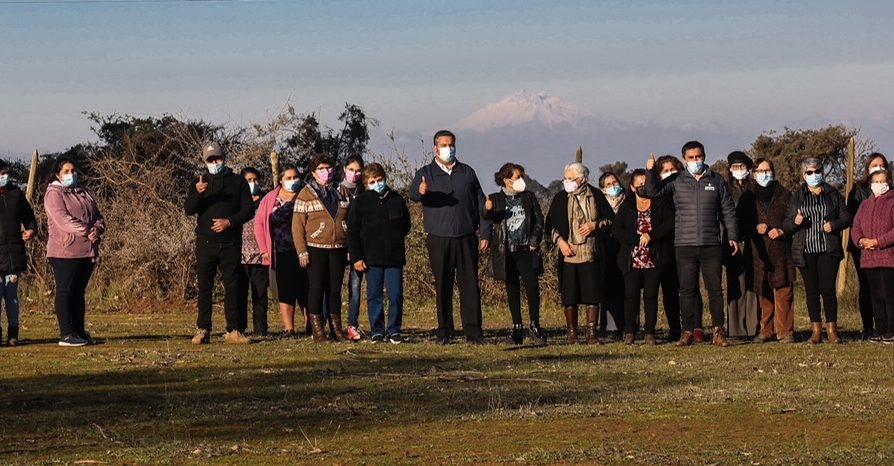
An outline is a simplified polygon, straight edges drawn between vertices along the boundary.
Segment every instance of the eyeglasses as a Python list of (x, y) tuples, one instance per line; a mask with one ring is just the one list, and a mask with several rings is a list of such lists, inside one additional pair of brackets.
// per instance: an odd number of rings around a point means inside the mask
[(818, 170), (808, 170), (804, 172), (805, 175), (810, 176), (814, 174), (820, 174), (822, 173)]

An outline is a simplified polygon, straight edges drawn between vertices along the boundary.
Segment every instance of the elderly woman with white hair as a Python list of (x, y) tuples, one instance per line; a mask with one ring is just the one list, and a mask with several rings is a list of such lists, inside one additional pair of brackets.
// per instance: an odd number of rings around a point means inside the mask
[(808, 158), (801, 163), (801, 169), (805, 183), (793, 192), (783, 224), (784, 235), (792, 239), (792, 263), (801, 270), (804, 283), (807, 307), (810, 318), (812, 334), (809, 341), (813, 345), (822, 341), (822, 321), (820, 301), (821, 296), (826, 317), (828, 342), (842, 343), (837, 331), (837, 313), (836, 280), (839, 264), (844, 256), (841, 232), (850, 226), (852, 219), (843, 197), (835, 188), (824, 182), (822, 161), (816, 158)]
[(565, 166), (563, 183), (564, 191), (557, 193), (551, 203), (546, 219), (545, 230), (559, 250), (557, 270), (567, 327), (568, 343), (577, 343), (578, 305), (585, 305), (587, 309), (587, 330), (586, 343), (591, 344), (602, 344), (597, 337), (599, 306), (603, 299), (604, 285), (603, 281), (605, 256), (602, 233), (611, 228), (614, 212), (602, 192), (589, 184), (589, 169), (580, 163), (573, 163)]

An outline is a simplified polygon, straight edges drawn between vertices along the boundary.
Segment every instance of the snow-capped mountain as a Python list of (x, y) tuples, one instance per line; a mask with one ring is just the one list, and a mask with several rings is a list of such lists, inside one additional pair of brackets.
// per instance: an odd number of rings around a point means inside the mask
[(536, 93), (521, 91), (494, 103), (489, 104), (461, 120), (454, 125), (456, 129), (482, 132), (505, 127), (533, 123), (539, 124), (551, 128), (565, 124), (575, 126), (579, 124), (583, 118), (592, 116), (591, 113), (550, 94), (542, 92)]

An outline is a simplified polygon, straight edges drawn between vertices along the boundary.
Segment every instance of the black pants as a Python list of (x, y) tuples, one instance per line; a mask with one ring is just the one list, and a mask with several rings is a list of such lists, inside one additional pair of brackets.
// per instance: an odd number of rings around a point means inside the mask
[(700, 271), (708, 294), (713, 327), (724, 327), (725, 321), (722, 282), (722, 261), (723, 247), (719, 246), (685, 246), (676, 248), (676, 256), (680, 285), (681, 316), (684, 330), (691, 331), (697, 326), (697, 312), (696, 308), (698, 301), (695, 297), (700, 293), (699, 286), (699, 275)]
[(307, 270), (309, 287), (308, 302), (308, 312), (312, 314), (323, 315), (324, 303), (330, 313), (334, 315), (341, 315), (341, 293), (347, 259), (347, 251), (343, 248), (331, 249), (315, 248), (309, 247), (310, 264)]
[(268, 266), (257, 264), (243, 264), (243, 270), (240, 303), (240, 331), (246, 331), (248, 324), (248, 299), (251, 298), (252, 306), (253, 334), (258, 335), (265, 335), (268, 331), (267, 311), (268, 307), (269, 270)]
[(676, 262), (674, 261), (661, 268), (660, 284), (664, 309), (669, 331), (669, 336), (673, 339), (680, 338), (681, 330), (680, 304), (679, 293), (679, 280)]
[[(625, 319), (626, 312), (625, 309), (625, 287), (624, 274), (616, 264), (617, 260), (617, 255), (610, 255), (603, 263), (604, 271), (603, 275), (604, 291), (601, 311), (605, 317), (610, 315), (616, 327), (616, 331), (621, 331), (626, 328)], [(599, 325), (600, 331), (607, 331), (608, 318), (602, 318)], [(638, 323), (634, 321), (634, 326)]]
[(540, 291), (538, 274), (534, 268), (533, 257), (531, 251), (519, 251), (506, 254), (506, 286), (508, 302), (511, 316), (514, 325), (523, 324), (521, 313), (521, 287), (520, 282), (524, 283), (530, 321), (539, 324), (540, 310)]
[(215, 277), (219, 271), (224, 290), (224, 307), (226, 319), (226, 331), (241, 330), (239, 311), (240, 292), (239, 287), (243, 271), (241, 265), (241, 242), (234, 242), (218, 243), (198, 238), (196, 247), (198, 288), (198, 309), (197, 328), (211, 330), (212, 326), (213, 291)]
[(870, 291), (871, 289), (875, 324), (875, 331), (877, 335), (882, 336), (894, 334), (894, 268), (873, 268), (871, 269), (866, 269), (869, 286)]
[(804, 253), (806, 267), (800, 268), (804, 283), (807, 308), (811, 323), (822, 323), (820, 300), (821, 296), (827, 322), (837, 322), (837, 310), (838, 306), (836, 292), (836, 281), (840, 259), (832, 257), (825, 253)]
[(94, 268), (94, 264), (92, 258), (65, 259), (61, 258), (48, 258), (54, 274), (56, 290), (55, 301), (55, 306), (61, 338), (71, 335), (86, 337), (85, 322), (85, 313), (86, 309), (85, 292)]
[(478, 279), (478, 260), (479, 256), (478, 241), (475, 235), (458, 238), (441, 237), (429, 235), (426, 240), (432, 271), (435, 278), (438, 325), (437, 334), (439, 338), (449, 338), (454, 331), (453, 310), (453, 287), (455, 281), (459, 289), (460, 297), (460, 312), (464, 333), (467, 339), (477, 339), (483, 337), (480, 297), (480, 289)]
[(658, 290), (662, 272), (661, 268), (645, 269), (638, 269), (634, 268), (624, 274), (625, 288), (625, 302), (624, 306), (625, 312), (625, 333), (635, 333), (639, 314), (641, 289), (645, 312), (644, 327), (644, 333), (648, 335), (654, 335), (657, 320), (658, 308)]
[(874, 328), (873, 324), (874, 316), (874, 307), (869, 280), (867, 274), (867, 269), (861, 268), (861, 256), (862, 250), (857, 249), (852, 251), (852, 256), (857, 275), (859, 288), (859, 296), (858, 300), (863, 329), (866, 333), (871, 335)]

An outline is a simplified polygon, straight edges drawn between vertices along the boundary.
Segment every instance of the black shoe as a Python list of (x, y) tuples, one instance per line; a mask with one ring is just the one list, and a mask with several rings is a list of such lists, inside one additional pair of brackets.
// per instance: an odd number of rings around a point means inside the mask
[(88, 345), (95, 345), (97, 344), (96, 340), (92, 337), (90, 333), (86, 331), (82, 332), (84, 333), (79, 333), (80, 338), (86, 341)]
[(385, 341), (384, 335), (378, 334), (376, 334), (372, 336), (371, 341), (373, 344), (382, 343)]
[(546, 336), (539, 324), (532, 321), (528, 329), (530, 338), (532, 339), (535, 346), (547, 346)]
[(514, 324), (511, 331), (510, 342), (515, 345), (522, 345), (524, 340), (524, 328), (523, 324)]
[(393, 334), (388, 336), (388, 342), (392, 344), (399, 344), (403, 342), (403, 337), (399, 334)]
[(58, 344), (59, 346), (74, 347), (78, 347), (88, 345), (89, 343), (88, 341), (75, 334), (71, 334), (66, 336), (59, 340)]
[(862, 341), (866, 341), (870, 340), (873, 336), (873, 332), (872, 330), (864, 329), (861, 333), (860, 337)]
[(450, 337), (445, 336), (443, 337), (438, 337), (436, 340), (436, 344), (441, 345), (443, 346), (448, 345), (452, 342)]
[(293, 331), (295, 330), (285, 330), (280, 334), (279, 338), (282, 340), (288, 339), (292, 339), (297, 337), (297, 334)]
[(486, 344), (486, 342), (483, 337), (474, 337), (468, 338), (467, 336), (466, 341), (466, 342), (471, 345), (482, 345)]

